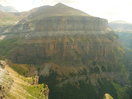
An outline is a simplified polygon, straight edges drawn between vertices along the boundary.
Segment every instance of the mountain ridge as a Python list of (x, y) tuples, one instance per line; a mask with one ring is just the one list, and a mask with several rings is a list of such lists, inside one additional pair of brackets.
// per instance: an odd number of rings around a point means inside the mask
[(0, 5), (0, 11), (7, 12), (18, 12), (16, 9), (10, 6), (4, 6)]
[(123, 21), (113, 21), (115, 22), (110, 22), (109, 25), (114, 31), (119, 32), (127, 32), (131, 33), (132, 31), (132, 23), (130, 23)]
[[(11, 28), (10, 32), (15, 33), (17, 33), (21, 31), (23, 32), (23, 34), (27, 32), (31, 33), (31, 35), (35, 35), (34, 32), (39, 31), (37, 32), (43, 35), (47, 35), (47, 31), (49, 31), (48, 35), (53, 35), (53, 31), (54, 33), (56, 31), (55, 35), (58, 34), (60, 34), (60, 31), (70, 31), (71, 33), (69, 34), (76, 34), (73, 32), (77, 30), (75, 29), (78, 29), (78, 33), (85, 33), (84, 30), (88, 32), (89, 30), (89, 32), (93, 30), (96, 31), (100, 31), (105, 29), (106, 31), (109, 30), (111, 31), (109, 27), (108, 26), (108, 21), (105, 19), (104, 19), (97, 17), (90, 16), (87, 14), (81, 11), (67, 6), (63, 4), (57, 4), (54, 6), (43, 6), (29, 11), (30, 14), (28, 15), (15, 25)], [(63, 32), (62, 33), (63, 36)]]
[(79, 15), (90, 16), (84, 12), (81, 11), (77, 9), (75, 9), (71, 7), (65, 5), (61, 3), (59, 3), (53, 6), (43, 6), (36, 8), (32, 10), (33, 14), (32, 12), (29, 17), (34, 17), (32, 16), (36, 17), (37, 15), (38, 13), (38, 15), (45, 14), (43, 17), (46, 16), (57, 16), (72, 15)]

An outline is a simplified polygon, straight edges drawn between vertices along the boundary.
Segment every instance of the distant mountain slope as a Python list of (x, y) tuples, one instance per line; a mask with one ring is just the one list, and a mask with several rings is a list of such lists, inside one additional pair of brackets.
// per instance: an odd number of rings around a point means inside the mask
[(14, 25), (22, 19), (28, 15), (28, 12), (21, 12), (23, 13), (14, 12), (16, 13), (12, 12), (6, 12), (0, 11), (0, 34), (6, 31), (7, 31)]
[(18, 21), (18, 17), (13, 14), (14, 13), (4, 12), (0, 11), (0, 26), (6, 25), (10, 25), (14, 24)]
[(128, 23), (124, 21), (114, 21), (109, 23), (110, 27), (114, 29), (114, 31), (119, 32), (132, 32), (132, 24), (130, 23)]
[(20, 19), (20, 18), (13, 13), (9, 12), (6, 12), (0, 11), (0, 34), (6, 31), (8, 31), (8, 29), (12, 27), (12, 25), (16, 24)]
[[(109, 24), (114, 31), (115, 29), (115, 33), (118, 35), (118, 39), (120, 43), (124, 48), (125, 50), (125, 54), (124, 59), (125, 65), (127, 68), (129, 72), (129, 78), (131, 82), (131, 87), (132, 85), (132, 24), (121, 21), (118, 21), (110, 23)], [(131, 92), (132, 94), (132, 89), (130, 86), (130, 92), (129, 93), (130, 95), (130, 99), (132, 98)]]
[(7, 12), (17, 12), (17, 10), (10, 6), (4, 6), (0, 5), (0, 11)]
[(127, 48), (131, 48), (132, 50), (132, 24), (130, 23), (128, 23), (124, 21), (113, 21), (115, 22), (110, 22), (109, 25), (115, 32), (119, 37), (120, 42)]

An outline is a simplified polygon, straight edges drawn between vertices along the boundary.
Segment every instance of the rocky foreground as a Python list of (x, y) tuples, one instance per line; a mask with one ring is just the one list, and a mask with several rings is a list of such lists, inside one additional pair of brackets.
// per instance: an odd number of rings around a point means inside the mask
[(7, 65), (5, 61), (1, 61), (1, 67), (3, 64), (4, 68), (0, 67), (0, 99), (48, 99), (48, 89), (47, 85), (42, 84), (42, 85), (36, 83), (35, 85), (34, 81), (36, 80), (33, 81), (34, 78), (27, 78), (22, 76), (17, 73), (11, 68)]

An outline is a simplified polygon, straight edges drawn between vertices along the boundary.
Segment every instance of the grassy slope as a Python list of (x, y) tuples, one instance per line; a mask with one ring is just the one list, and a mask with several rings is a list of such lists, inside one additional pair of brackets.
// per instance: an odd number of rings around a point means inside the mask
[(44, 95), (48, 94), (45, 92), (47, 92), (47, 88), (46, 85), (42, 84), (31, 85), (31, 83), (33, 80), (33, 78), (29, 77), (28, 78), (20, 75), (7, 65), (6, 66), (5, 68), (8, 72), (11, 79), (12, 77), (13, 81), (13, 82), (11, 86), (10, 90), (7, 95), (6, 99), (47, 99), (47, 96)]
[(18, 21), (18, 17), (11, 13), (4, 12), (0, 12), (0, 26), (7, 25), (13, 25), (14, 24)]

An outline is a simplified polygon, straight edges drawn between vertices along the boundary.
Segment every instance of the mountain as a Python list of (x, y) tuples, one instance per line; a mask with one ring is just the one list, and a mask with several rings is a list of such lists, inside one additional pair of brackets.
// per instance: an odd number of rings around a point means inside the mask
[(8, 31), (9, 28), (13, 26), (12, 25), (16, 24), (20, 19), (16, 14), (15, 16), (15, 13), (8, 12), (4, 12), (0, 11), (0, 34), (5, 32)]
[(132, 32), (132, 24), (130, 23), (128, 23), (124, 21), (114, 21), (109, 23), (110, 27), (114, 29), (114, 31), (119, 32), (127, 32), (125, 31), (129, 32)]
[(61, 3), (59, 3), (54, 6), (44, 6), (37, 8), (34, 9), (29, 12), (33, 12), (29, 15), (29, 18), (27, 18), (32, 20), (35, 19), (40, 19), (44, 17), (48, 17), (51, 16), (49, 17), (54, 16), (73, 16), (77, 15), (78, 16), (79, 15), (84, 16), (88, 16), (88, 14), (85, 14), (87, 13), (81, 11), (67, 6)]
[[(37, 70), (39, 78), (39, 83), (42, 84), (44, 83), (48, 85), (50, 91), (49, 95), (49, 99), (102, 99), (105, 93), (108, 93), (113, 96), (114, 99), (130, 99), (129, 96), (130, 95), (128, 87), (129, 83), (128, 76), (128, 72), (125, 67), (123, 62), (124, 50), (120, 44), (119, 44), (117, 35), (114, 32), (108, 25), (108, 20), (97, 17), (91, 16), (81, 11), (67, 6), (63, 4), (58, 4), (54, 6), (44, 6), (36, 8), (28, 12), (28, 16), (25, 17), (5, 32), (0, 35), (6, 38), (0, 41), (0, 59), (7, 59), (13, 63), (13, 64), (17, 64), (14, 69), (20, 74), (27, 76), (32, 76), (25, 72), (21, 72), (25, 70), (25, 64), (29, 68), (33, 67)], [(32, 70), (30, 74), (35, 73)]]
[(125, 48), (132, 48), (131, 44), (132, 42), (132, 24), (130, 23), (129, 23), (122, 21), (113, 21), (115, 22), (110, 22), (109, 25), (115, 32), (119, 37), (119, 39), (122, 43), (124, 47), (125, 45)]
[[(109, 30), (111, 28), (106, 28), (107, 24), (107, 20), (96, 17), (93, 17), (79, 10), (77, 10), (59, 3), (60, 4), (58, 4), (54, 6), (44, 6), (34, 9), (28, 12), (30, 13), (27, 17), (22, 20), (11, 29), (10, 32), (17, 33), (21, 31), (26, 33), (27, 31), (33, 34), (31, 34), (32, 37), (35, 33), (34, 32), (39, 31), (38, 36), (40, 32), (41, 34), (39, 35), (44, 35), (46, 34), (41, 32), (46, 32), (48, 31), (52, 34), (50, 31), (67, 31), (74, 32), (77, 28), (79, 31), (77, 32), (84, 33), (83, 30), (90, 32), (91, 30), (96, 31), (101, 31), (101, 29), (107, 29)], [(61, 34), (63, 34), (62, 32)]]
[(0, 5), (0, 11), (5, 12), (17, 12), (17, 10), (10, 6), (4, 6)]
[(11, 27), (21, 20), (22, 19), (28, 15), (28, 12), (21, 12), (23, 13), (15, 12), (16, 13), (12, 12), (6, 12), (0, 11), (0, 34), (5, 32), (9, 30), (10, 28)]
[[(122, 23), (117, 22), (119, 23), (112, 22), (114, 23), (110, 23), (110, 25), (118, 36), (118, 39), (121, 44), (124, 48), (125, 50), (125, 54), (124, 58), (125, 66), (126, 66), (128, 71), (129, 71), (129, 77), (131, 84), (132, 87), (132, 66), (131, 68), (132, 64), (132, 61), (131, 63), (132, 57), (132, 30), (131, 26), (132, 28), (132, 24), (128, 23), (124, 22), (126, 23), (122, 22), (124, 23), (120, 22)], [(130, 94), (132, 92), (132, 88), (130, 86)], [(130, 95), (131, 97), (129, 98), (132, 98), (132, 95)]]
[(15, 24), (16, 23), (18, 19), (16, 18), (18, 17), (14, 15), (14, 14), (6, 12), (1, 12), (0, 10), (0, 26), (7, 25)]
[(17, 23), (19, 19), (18, 16), (17, 16), (13, 13), (8, 12), (4, 12), (0, 11), (0, 34), (6, 32), (4, 31), (8, 31), (9, 28), (13, 25)]
[(128, 23), (128, 22), (121, 20), (115, 20), (117, 21), (113, 21), (109, 23), (115, 23), (124, 24)]

